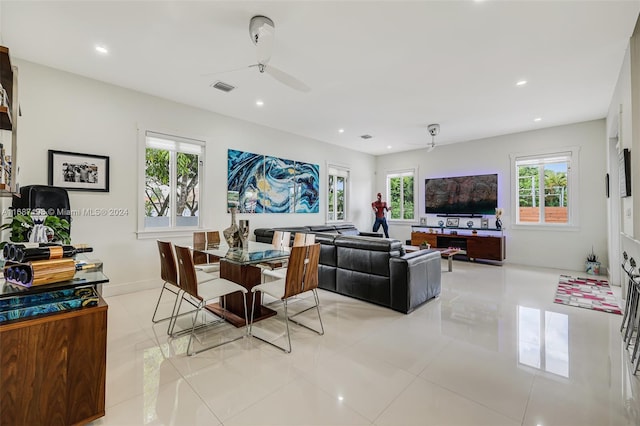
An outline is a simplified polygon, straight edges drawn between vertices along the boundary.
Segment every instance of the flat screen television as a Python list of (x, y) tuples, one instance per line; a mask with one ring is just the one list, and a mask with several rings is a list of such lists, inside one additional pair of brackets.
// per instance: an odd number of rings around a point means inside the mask
[(430, 214), (465, 215), (476, 215), (495, 214), (498, 196), (498, 174), (493, 174), (437, 178), (425, 179), (425, 213)]

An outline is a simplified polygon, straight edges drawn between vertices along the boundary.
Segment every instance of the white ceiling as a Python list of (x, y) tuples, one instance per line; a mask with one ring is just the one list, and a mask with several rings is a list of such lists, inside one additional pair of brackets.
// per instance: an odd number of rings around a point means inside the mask
[[(12, 56), (190, 105), (375, 155), (421, 148), (432, 141), (425, 128), (430, 122), (442, 125), (436, 144), (452, 143), (605, 117), (640, 7), (640, 1), (310, 1), (164, 1), (22, 1), (0, 0), (0, 42), (10, 48)], [(253, 68), (206, 77), (202, 74), (239, 68), (256, 62), (256, 52), (248, 33), (250, 17), (262, 13), (275, 22), (275, 40), (271, 64), (303, 81), (313, 89), (308, 93), (297, 92)], [(232, 93), (223, 93), (208, 86), (218, 79), (238, 87)], [(93, 48), (98, 43), (108, 47), (111, 53), (102, 57)], [(524, 78), (529, 84), (517, 88), (515, 83)], [(254, 106), (257, 99), (265, 100), (262, 109)], [(359, 136), (367, 133), (374, 137), (366, 142)]]

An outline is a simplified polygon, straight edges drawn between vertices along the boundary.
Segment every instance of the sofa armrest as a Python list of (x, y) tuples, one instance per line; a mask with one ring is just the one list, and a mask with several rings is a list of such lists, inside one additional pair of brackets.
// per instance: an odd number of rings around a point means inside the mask
[(391, 308), (404, 313), (410, 313), (416, 308), (430, 299), (438, 296), (441, 291), (441, 257), (440, 252), (433, 250), (421, 250), (416, 252), (406, 254), (401, 257), (394, 257), (390, 259)]

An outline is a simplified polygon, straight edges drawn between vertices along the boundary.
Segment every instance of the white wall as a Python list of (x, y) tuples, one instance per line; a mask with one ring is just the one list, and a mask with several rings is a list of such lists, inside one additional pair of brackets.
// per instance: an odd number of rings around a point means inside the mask
[[(637, 213), (640, 205), (640, 198), (637, 194), (640, 186), (640, 133), (640, 18), (638, 20), (623, 63), (612, 99), (607, 118), (607, 123), (610, 136), (617, 127), (619, 131), (618, 146), (611, 150), (611, 157), (609, 163), (609, 174), (617, 177), (618, 173), (617, 155), (624, 147), (631, 150), (631, 169), (632, 173), (631, 196), (626, 198), (612, 197), (610, 206), (612, 226), (612, 231), (610, 249), (612, 253), (612, 264), (615, 260), (614, 275), (619, 276), (618, 281), (624, 285), (622, 293), (626, 298), (627, 288), (627, 280), (618, 265), (622, 262), (621, 252), (626, 251), (629, 256), (640, 260), (640, 240), (637, 233), (640, 228), (640, 214)], [(612, 194), (618, 193), (617, 178), (612, 185)]]
[[(602, 263), (607, 265), (607, 230), (604, 181), (606, 171), (605, 120), (592, 121), (448, 145), (439, 146), (431, 152), (420, 150), (377, 157), (377, 188), (385, 188), (385, 171), (419, 166), (418, 193), (418, 217), (424, 216), (424, 179), (431, 177), (456, 176), (479, 174), (498, 173), (499, 196), (498, 205), (506, 210), (503, 219), (506, 242), (506, 252), (507, 262), (527, 265), (576, 270), (583, 270), (586, 256), (593, 246)], [(571, 146), (580, 147), (579, 202), (579, 224), (575, 230), (515, 229), (511, 222), (515, 219), (512, 194), (510, 155), (516, 153), (530, 153)], [(411, 226), (391, 224), (389, 236), (403, 240), (410, 238)]]
[[(95, 256), (104, 260), (105, 272), (111, 279), (104, 291), (134, 291), (157, 283), (159, 276), (159, 264), (155, 240), (140, 240), (136, 237), (138, 188), (137, 128), (140, 124), (152, 130), (164, 130), (181, 136), (203, 138), (207, 141), (206, 152), (205, 188), (200, 214), (206, 228), (221, 230), (229, 226), (230, 216), (226, 211), (227, 149), (231, 148), (320, 164), (320, 214), (271, 214), (239, 215), (238, 219), (249, 219), (251, 228), (275, 226), (292, 226), (324, 223), (326, 203), (326, 161), (338, 162), (351, 168), (354, 188), (349, 219), (362, 229), (370, 228), (369, 215), (375, 163), (373, 156), (224, 116), (13, 58), (20, 71), (20, 103), (23, 114), (20, 120), (18, 142), (19, 184), (47, 184), (48, 149), (110, 156), (110, 193), (70, 192), (71, 209), (96, 208), (128, 209), (129, 215), (122, 217), (100, 217), (78, 216), (72, 220), (72, 239), (74, 243), (87, 243), (95, 247)], [(173, 241), (186, 244), (190, 239), (182, 238)]]

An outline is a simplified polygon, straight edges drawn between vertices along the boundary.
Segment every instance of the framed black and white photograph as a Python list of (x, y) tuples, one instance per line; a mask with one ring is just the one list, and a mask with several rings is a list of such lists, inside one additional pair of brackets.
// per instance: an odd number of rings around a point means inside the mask
[(420, 220), (420, 225), (422, 226), (426, 226), (427, 224), (427, 218), (425, 217), (421, 217)]
[(459, 218), (447, 218), (446, 223), (446, 227), (458, 227), (459, 225)]
[(488, 229), (488, 218), (481, 218), (481, 229)]
[(109, 157), (105, 156), (61, 151), (49, 150), (48, 171), (48, 184), (54, 186), (64, 188), (68, 190), (91, 191), (109, 192)]

